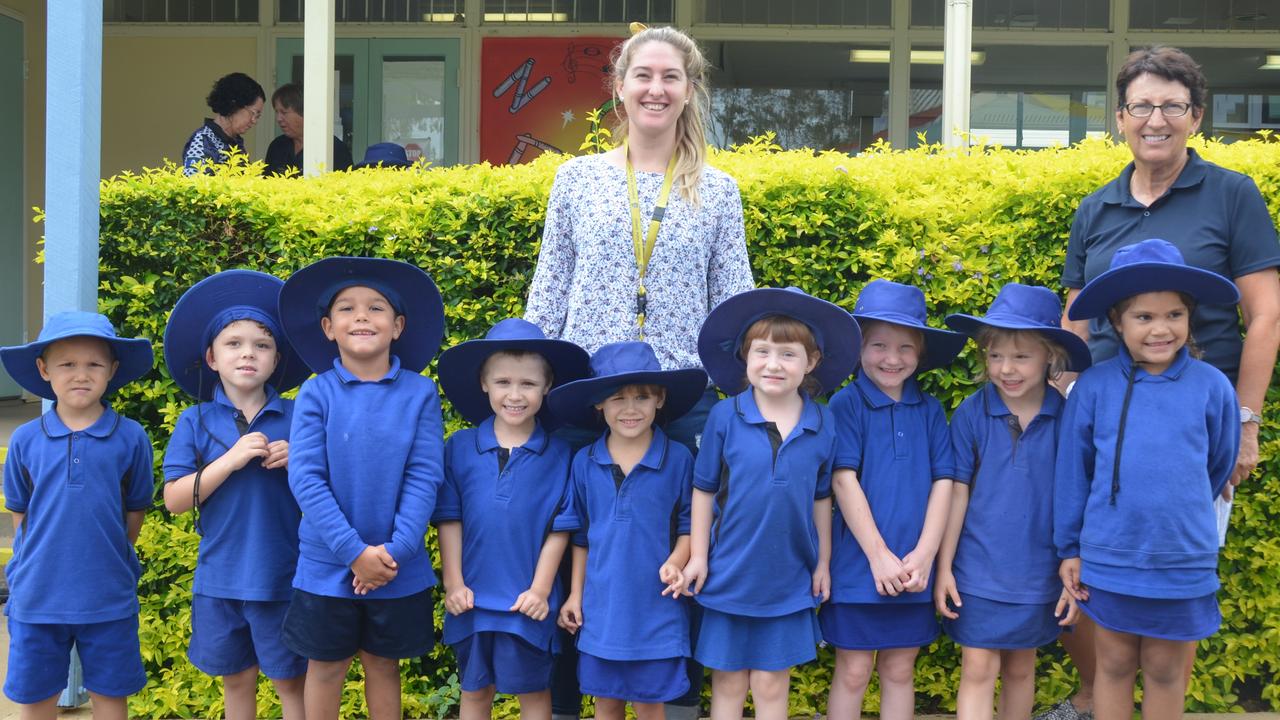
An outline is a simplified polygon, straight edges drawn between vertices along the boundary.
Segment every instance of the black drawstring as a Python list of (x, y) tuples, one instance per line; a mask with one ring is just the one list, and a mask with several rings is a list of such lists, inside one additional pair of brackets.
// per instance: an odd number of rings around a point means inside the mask
[(1127, 421), (1127, 415), (1136, 378), (1137, 364), (1131, 365), (1122, 406), (1120, 422), (1118, 427), (1110, 495), (1109, 504), (1113, 506), (1116, 504), (1116, 497), (1120, 489), (1119, 476), (1120, 472), (1122, 447)]

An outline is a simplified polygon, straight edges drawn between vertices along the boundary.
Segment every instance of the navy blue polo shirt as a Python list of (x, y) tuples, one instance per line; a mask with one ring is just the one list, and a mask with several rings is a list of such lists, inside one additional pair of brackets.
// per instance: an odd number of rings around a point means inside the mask
[(714, 405), (708, 417), (695, 466), (694, 488), (715, 494), (715, 515), (712, 526), (707, 579), (697, 599), (702, 606), (725, 613), (756, 617), (780, 617), (816, 607), (822, 599), (812, 594), (812, 576), (818, 562), (818, 538), (814, 518), (814, 503), (831, 496), (831, 473), (836, 447), (835, 425), (828, 408), (806, 397), (799, 421), (785, 439), (775, 424), (762, 417), (751, 387)]
[[(332, 369), (305, 381), (297, 397), (290, 432), (289, 485), (304, 515), (299, 530), (299, 559), (293, 587), (318, 595), (361, 600), (406, 597), (436, 584), (430, 556), (425, 552), (425, 536), (443, 477), (443, 443), (439, 396), (434, 383), (427, 377), (400, 368), (400, 359), (392, 354), (390, 371), (378, 381), (363, 381), (345, 369), (337, 358)], [(390, 583), (361, 597), (353, 594), (351, 565), (367, 546), (384, 545), (398, 565), (398, 574)]]
[(575, 543), (589, 548), (582, 602), (583, 624), (577, 635), (578, 651), (609, 660), (649, 660), (690, 656), (690, 648), (687, 600), (662, 596), (665, 585), (659, 580), (659, 569), (668, 558), (679, 535), (689, 534), (693, 458), (686, 447), (669, 439), (657, 426), (646, 454), (624, 477), (607, 448), (607, 433), (575, 454), (570, 475), (571, 500), (555, 520), (553, 531), (575, 531)]
[[(260, 458), (253, 458), (241, 469), (232, 473), (200, 506), (200, 526), (202, 533), (192, 592), (210, 597), (257, 601), (288, 601), (298, 556), (298, 527), (302, 515), (289, 487), (287, 468), (265, 469)], [(271, 386), (265, 386), (267, 402), (251, 422), (230, 402), (220, 384), (215, 388), (213, 400), (185, 410), (178, 420), (165, 454), (163, 468), (165, 482), (172, 482), (195, 472), (201, 464), (207, 465), (225, 454), (244, 434), (261, 431), (271, 441), (288, 440), (294, 401), (282, 399)]]
[(4, 491), (7, 510), (25, 514), (23, 525), (15, 534), (14, 553), (5, 570), (11, 594), (5, 610), (10, 618), (27, 623), (98, 623), (131, 617), (140, 611), (135, 588), (142, 569), (127, 535), (125, 512), (149, 509), (154, 491), (151, 444), (142, 426), (107, 407), (97, 421), (84, 430), (70, 431), (53, 409), (13, 431), (4, 468)]
[[(1123, 346), (1120, 354), (1083, 372), (1072, 391), (1064, 413), (1055, 475), (1054, 539), (1059, 558), (1082, 558), (1082, 583), (1117, 593), (1150, 598), (1182, 599), (1200, 597), (1216, 591), (1219, 543), (1214, 502), (1234, 471), (1241, 427), (1234, 389), (1223, 374), (1206, 363), (1190, 358), (1184, 346), (1171, 366), (1156, 376), (1134, 367)], [(1118, 485), (1113, 487), (1117, 440), (1129, 373), (1135, 372), (1120, 458)]]
[(960, 592), (1000, 602), (1035, 604), (1052, 602), (1059, 597), (1062, 587), (1058, 574), (1059, 562), (1052, 541), (1054, 474), (1059, 424), (1065, 401), (1055, 389), (1047, 386), (1041, 408), (1026, 428), (1021, 427), (1016, 415), (1010, 412), (993, 383), (988, 383), (963, 401), (952, 416), (950, 429), (955, 458), (955, 481), (970, 486), (969, 501), (952, 568)]
[[(1078, 289), (1109, 268), (1115, 250), (1150, 238), (1163, 238), (1177, 247), (1188, 264), (1232, 279), (1280, 265), (1280, 242), (1265, 202), (1251, 177), (1204, 161), (1193, 149), (1188, 149), (1188, 162), (1170, 188), (1148, 208), (1133, 198), (1129, 187), (1135, 164), (1131, 163), (1115, 179), (1082, 200), (1073, 220), (1062, 277), (1063, 286)], [(1192, 335), (1204, 352), (1204, 360), (1225, 373), (1234, 384), (1238, 372), (1242, 341), (1236, 306), (1198, 306), (1192, 317)], [(1105, 317), (1090, 320), (1090, 350), (1095, 363), (1114, 356), (1117, 351), (1116, 337)]]
[[(855, 470), (877, 527), (890, 551), (901, 558), (915, 548), (923, 529), (932, 482), (955, 477), (955, 465), (946, 418), (939, 401), (921, 391), (914, 377), (903, 385), (902, 400), (897, 402), (880, 390), (864, 372), (858, 378), (833, 396), (829, 404), (837, 427), (838, 442), (835, 468)], [(839, 603), (932, 603), (932, 572), (927, 590), (891, 596), (878, 595), (869, 563), (838, 507), (833, 521), (832, 560), (832, 601)]]
[(540, 623), (521, 613), (508, 611), (520, 594), (528, 590), (533, 581), (537, 563), (554, 518), (565, 501), (572, 450), (565, 441), (550, 436), (539, 422), (525, 444), (508, 450), (500, 446), (494, 431), (494, 419), (491, 415), (476, 428), (457, 431), (445, 443), (444, 480), (433, 516), (433, 522), (461, 521), (462, 538), (461, 562), (463, 579), (474, 595), (474, 609), (457, 616), (445, 614), (443, 642), (454, 644), (477, 632), (492, 631), (516, 634), (537, 648), (550, 649), (555, 632), (555, 617), (563, 596), (558, 582), (554, 583), (548, 599), (550, 614)]

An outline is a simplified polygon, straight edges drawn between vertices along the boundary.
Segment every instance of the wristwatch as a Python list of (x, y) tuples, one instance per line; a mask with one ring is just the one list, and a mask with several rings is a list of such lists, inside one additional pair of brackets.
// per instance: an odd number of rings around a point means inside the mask
[(1240, 421), (1242, 424), (1251, 422), (1260, 425), (1262, 421), (1262, 417), (1247, 406), (1240, 406)]

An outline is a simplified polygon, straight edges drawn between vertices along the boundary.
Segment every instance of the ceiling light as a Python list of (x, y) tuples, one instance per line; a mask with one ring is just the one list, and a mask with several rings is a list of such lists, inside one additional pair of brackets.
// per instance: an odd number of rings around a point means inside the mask
[(1270, 54), (1265, 56), (1265, 60), (1264, 64), (1260, 65), (1258, 69), (1263, 70), (1280, 70), (1280, 54)]
[(486, 12), (483, 17), (485, 22), (567, 22), (569, 18), (568, 13), (532, 12)]
[[(855, 49), (850, 51), (849, 61), (855, 63), (890, 63), (890, 51), (886, 49)], [(938, 50), (911, 50), (910, 59), (911, 64), (940, 65), (944, 63), (944, 51)], [(970, 64), (975, 65), (981, 65), (985, 63), (986, 55), (985, 51), (972, 51), (970, 55)]]

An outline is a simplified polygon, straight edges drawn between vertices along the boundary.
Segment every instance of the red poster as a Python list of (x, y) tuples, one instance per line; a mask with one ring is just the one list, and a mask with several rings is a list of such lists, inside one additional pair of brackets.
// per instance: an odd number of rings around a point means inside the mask
[(611, 94), (607, 80), (611, 71), (609, 60), (612, 49), (622, 39), (602, 37), (514, 38), (484, 38), (482, 46), (480, 137), (481, 159), (494, 164), (511, 164), (529, 161), (545, 150), (575, 154), (590, 129), (586, 114), (610, 101)]

